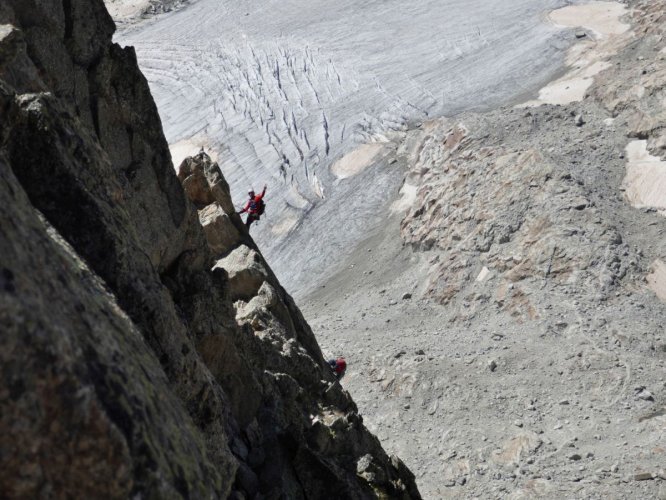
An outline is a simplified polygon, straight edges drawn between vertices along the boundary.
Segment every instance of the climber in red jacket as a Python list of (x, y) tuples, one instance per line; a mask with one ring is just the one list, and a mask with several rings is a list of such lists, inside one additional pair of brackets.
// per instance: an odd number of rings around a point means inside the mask
[(347, 365), (346, 361), (343, 357), (339, 357), (336, 359), (332, 359), (328, 360), (329, 365), (333, 371), (337, 379), (340, 380), (345, 374)]
[(246, 226), (249, 231), (250, 225), (255, 221), (259, 221), (265, 210), (265, 202), (262, 200), (265, 195), (267, 187), (264, 185), (263, 191), (257, 196), (253, 190), (248, 191), (249, 198), (245, 206), (238, 214), (247, 213)]

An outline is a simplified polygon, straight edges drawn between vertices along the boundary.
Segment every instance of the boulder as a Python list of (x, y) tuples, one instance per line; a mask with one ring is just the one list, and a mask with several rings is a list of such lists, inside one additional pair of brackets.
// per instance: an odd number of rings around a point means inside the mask
[(235, 249), (227, 256), (217, 261), (214, 268), (222, 268), (227, 271), (229, 278), (229, 287), (232, 300), (241, 300), (248, 301), (257, 294), (261, 286), (269, 275), (264, 260), (256, 250), (252, 249), (245, 245), (241, 245)]
[(221, 256), (228, 253), (231, 249), (241, 241), (242, 237), (238, 230), (231, 219), (217, 202), (214, 202), (199, 211), (199, 219), (204, 230), (210, 249), (214, 256)]
[(177, 169), (177, 176), (184, 188), (189, 199), (200, 209), (214, 202), (218, 204), (229, 217), (236, 212), (231, 198), (229, 186), (223, 176), (218, 164), (212, 161), (208, 155), (202, 152), (195, 156), (184, 159)]
[(196, 171), (182, 180), (183, 187), (188, 198), (199, 208), (204, 207), (212, 203), (214, 199), (207, 181), (202, 171)]

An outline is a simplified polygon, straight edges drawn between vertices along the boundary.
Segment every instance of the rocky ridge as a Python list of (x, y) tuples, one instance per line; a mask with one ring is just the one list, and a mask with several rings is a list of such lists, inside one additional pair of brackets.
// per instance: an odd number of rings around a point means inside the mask
[(320, 498), (334, 489), (347, 498), (420, 498), (412, 474), (398, 458), (387, 456), (377, 439), (368, 432), (348, 393), (335, 383), (311, 330), (262, 257), (233, 209), (227, 186), (217, 166), (204, 155), (185, 160), (176, 176), (149, 87), (138, 69), (133, 50), (112, 44), (114, 24), (101, 1), (11, 1), (0, 4), (0, 194), (3, 201), (1, 250), (0, 307), (3, 383), (0, 387), (1, 468), (0, 487), (9, 497), (103, 496), (110, 499), (140, 496), (179, 498)]

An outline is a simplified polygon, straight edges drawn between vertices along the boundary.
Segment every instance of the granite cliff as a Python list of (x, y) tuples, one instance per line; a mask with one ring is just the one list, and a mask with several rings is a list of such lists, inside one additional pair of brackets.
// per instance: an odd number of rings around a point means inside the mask
[(115, 27), (101, 0), (9, 0), (0, 4), (0, 219), (0, 311), (2, 384), (0, 390), (0, 488), (8, 497), (201, 498), (322, 498), (334, 491), (343, 498), (420, 498), (412, 473), (396, 456), (388, 457), (377, 439), (366, 429), (351, 397), (334, 380), (308, 324), (273, 274), (237, 216), (221, 171), (205, 154), (186, 159), (175, 174), (157, 110), (132, 50), (111, 43)]

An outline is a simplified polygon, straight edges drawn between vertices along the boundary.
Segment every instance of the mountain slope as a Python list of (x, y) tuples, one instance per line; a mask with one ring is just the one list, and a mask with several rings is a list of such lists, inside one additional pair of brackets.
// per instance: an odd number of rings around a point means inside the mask
[[(392, 217), (356, 248), (344, 269), (307, 298), (303, 308), (326, 353), (349, 355), (347, 383), (370, 427), (388, 447), (411, 463), (425, 498), (658, 498), (664, 494), (664, 341), (666, 306), (663, 295), (666, 221), (664, 214), (666, 49), (664, 45), (664, 4), (641, 0), (626, 5), (592, 3), (617, 14), (604, 16), (605, 29), (593, 11), (574, 11), (579, 41), (567, 56), (571, 64), (556, 82), (532, 97), (527, 106), (505, 107), (486, 114), (469, 113), (428, 121), (395, 144), (395, 161), (410, 168)], [(587, 86), (570, 101), (547, 104), (546, 100), (570, 96), (552, 92), (580, 81)]]

